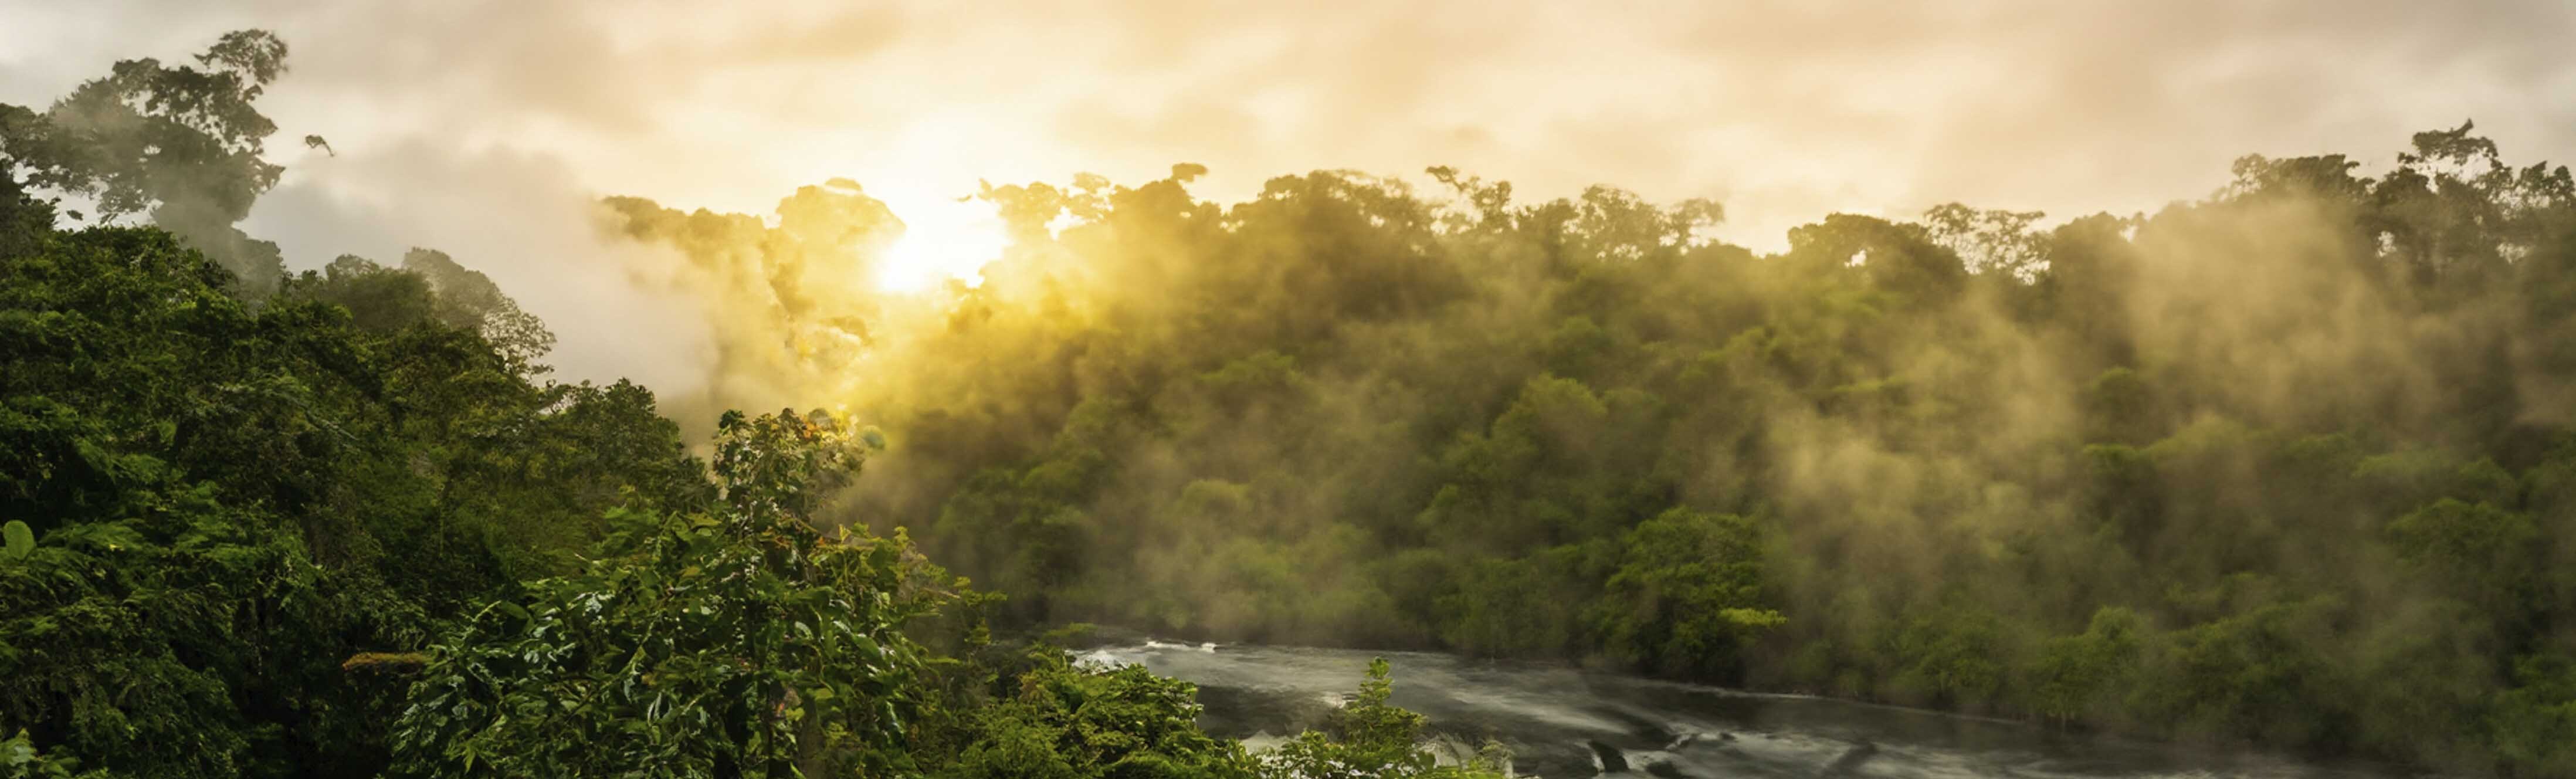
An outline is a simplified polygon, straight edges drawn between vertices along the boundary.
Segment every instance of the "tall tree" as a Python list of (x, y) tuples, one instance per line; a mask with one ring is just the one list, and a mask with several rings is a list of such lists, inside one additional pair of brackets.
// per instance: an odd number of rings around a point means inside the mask
[(283, 168), (263, 159), (264, 141), (278, 129), (253, 103), (286, 71), (287, 44), (267, 30), (229, 32), (187, 64), (170, 65), (153, 58), (117, 61), (108, 75), (84, 83), (42, 112), (0, 103), (0, 174), (23, 181), (23, 187), (87, 199), (102, 220), (142, 213), (219, 261), (238, 278), (237, 292), (254, 298), (274, 291), (284, 270), (276, 245), (251, 238), (232, 226), (246, 217), (257, 198), (276, 184)]

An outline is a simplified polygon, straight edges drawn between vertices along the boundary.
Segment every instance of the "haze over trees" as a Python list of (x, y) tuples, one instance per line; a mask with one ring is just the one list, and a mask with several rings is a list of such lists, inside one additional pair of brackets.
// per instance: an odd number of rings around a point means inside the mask
[(1254, 200), (1224, 206), (1189, 196), (1195, 165), (1132, 188), (1096, 178), (985, 188), (1018, 240), (977, 287), (954, 286), (928, 304), (810, 297), (810, 235), (890, 239), (864, 196), (818, 211), (809, 190), (784, 201), (776, 222), (611, 200), (626, 236), (679, 249), (723, 290), (730, 343), (772, 360), (760, 391), (846, 399), (893, 442), (836, 520), (913, 531), (935, 558), (1012, 597), (995, 612), (1004, 625), (1096, 621), (1198, 640), (1425, 647), (1964, 710), (2193, 741), (2347, 750), (2444, 766), (2570, 771), (2570, 555), (2568, 322), (2575, 190), (2562, 166), (2510, 163), (2467, 123), (2414, 136), (2392, 170), (2364, 171), (2344, 156), (2241, 160), (2221, 190), (2147, 215), (2089, 215), (2045, 227), (2040, 214), (1944, 205), (1911, 222), (1836, 213), (1790, 233), (1788, 251), (1768, 256), (1695, 238), (1715, 204), (1655, 205), (1614, 189), (1525, 204), (1506, 185), (1434, 168), (1435, 191), (1346, 171), (1278, 177)]
[[(0, 105), (0, 769), (13, 775), (1414, 776), (1491, 767), (1439, 768), (1413, 748), (1422, 720), (1387, 705), (1382, 668), (1327, 730), (1252, 755), (1198, 730), (1189, 686), (1137, 670), (1079, 667), (1025, 637), (1063, 623), (1099, 622), (1190, 639), (1441, 649), (2024, 718), (2058, 726), (2218, 744), (2262, 744), (2517, 776), (2576, 775), (2576, 187), (2565, 167), (2511, 162), (2469, 125), (2417, 134), (2386, 171), (2344, 157), (2244, 158), (2221, 190), (2149, 215), (2045, 216), (1949, 204), (1904, 221), (1835, 213), (1791, 233), (1775, 255), (1701, 239), (1718, 204), (1661, 204), (1595, 187), (1576, 198), (1520, 200), (1509, 185), (1435, 167), (1430, 191), (1336, 170), (1274, 178), (1257, 198), (1221, 205), (1191, 196), (1198, 166), (1123, 187), (1101, 178), (985, 187), (1015, 240), (981, 285), (883, 296), (855, 285), (904, 226), (856, 182), (834, 180), (783, 199), (774, 220), (608, 198), (601, 228), (612, 239), (670, 247), (688, 263), (670, 282), (696, 290), (713, 310), (723, 356), (708, 395), (666, 418), (653, 393), (546, 380), (543, 325), (483, 275), (425, 248), (395, 266), (344, 256), (318, 271), (286, 274), (274, 248), (232, 228), (279, 170), (259, 156), (274, 127), (252, 105), (285, 67), (285, 45), (261, 32), (225, 36), (193, 64), (123, 63), (46, 110)], [(847, 405), (849, 414), (726, 414), (696, 455), (681, 425), (717, 418), (717, 409)], [(151, 224), (68, 228), (66, 201)]]
[[(12, 777), (387, 776), (1283, 776), (1293, 756), (1369, 775), (1477, 777), (1480, 766), (1432, 767), (1414, 751), (1422, 721), (1384, 704), (1384, 675), (1334, 724), (1274, 758), (1198, 732), (1193, 688), (1134, 669), (1077, 668), (1059, 650), (991, 637), (979, 615), (994, 600), (921, 558), (906, 539), (827, 529), (809, 520), (883, 438), (823, 413), (725, 414), (710, 459), (694, 457), (644, 387), (544, 381), (552, 335), (485, 276), (432, 249), (412, 250), (397, 268), (350, 255), (291, 277), (228, 229), (279, 173), (256, 153), (273, 127), (250, 103), (283, 66), (284, 44), (263, 32), (229, 34), (190, 68), (126, 61), (47, 111), (0, 106), (0, 435), (0, 774)], [(149, 213), (153, 225), (59, 229), (61, 196), (93, 199), (108, 217)]]

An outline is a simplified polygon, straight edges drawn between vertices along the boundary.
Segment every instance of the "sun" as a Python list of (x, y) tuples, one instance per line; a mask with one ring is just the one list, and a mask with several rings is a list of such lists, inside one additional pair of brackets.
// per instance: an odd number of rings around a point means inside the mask
[(999, 259), (1009, 241), (994, 204), (982, 200), (932, 196), (924, 197), (887, 196), (883, 198), (905, 224), (904, 234), (886, 251), (874, 269), (873, 285), (878, 291), (898, 294), (922, 292), (955, 278), (972, 287), (982, 283), (980, 271), (986, 263)]

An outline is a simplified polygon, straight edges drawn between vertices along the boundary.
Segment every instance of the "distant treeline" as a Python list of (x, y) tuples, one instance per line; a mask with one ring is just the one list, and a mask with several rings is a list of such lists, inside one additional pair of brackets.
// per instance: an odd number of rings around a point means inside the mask
[[(650, 274), (702, 296), (720, 341), (707, 396), (674, 399), (683, 423), (732, 407), (847, 405), (855, 416), (727, 414), (700, 457), (642, 388), (545, 381), (550, 335), (485, 277), (435, 251), (287, 276), (271, 247), (231, 227), (276, 178), (253, 99), (283, 68), (284, 44), (241, 32), (186, 67), (131, 61), (44, 112), (0, 105), (0, 518), (0, 737), (0, 770), (190, 775), (881, 775), (1277, 775), (1351, 765), (1359, 775), (1418, 775), (1417, 719), (1385, 706), (1379, 680), (1324, 733), (1260, 757), (1196, 731), (1188, 687), (1138, 672), (1088, 672), (1004, 638), (1084, 620), (1186, 638), (1446, 649), (2029, 718), (2071, 728), (2337, 752), (2505, 775), (2576, 775), (2576, 189), (2564, 167), (2510, 165), (2470, 126), (2417, 134), (2390, 170), (2364, 171), (2343, 156), (2240, 160), (2223, 190), (2146, 215), (2073, 218), (1945, 205), (1911, 222), (1840, 214), (1794, 230), (1776, 255), (1704, 240), (1716, 203), (1655, 204), (1614, 189), (1526, 204), (1506, 185), (1435, 167), (1435, 192), (1344, 171), (1283, 177), (1232, 206), (1190, 196), (1196, 165), (1132, 188), (1099, 178), (984, 188), (1016, 241), (978, 285), (889, 298), (862, 286), (902, 222), (850, 181), (799, 190), (769, 220), (610, 198), (608, 236), (672, 248), (684, 265)], [(58, 193), (167, 227), (57, 231)]]
[(722, 307), (729, 371), (755, 371), (781, 395), (845, 400), (892, 441), (836, 519), (918, 537), (934, 557), (1012, 598), (996, 614), (1014, 626), (1094, 620), (1189, 639), (1436, 648), (1979, 712), (2189, 741), (2351, 752), (2451, 768), (2576, 774), (2576, 272), (2576, 190), (2565, 167), (2510, 165), (2466, 124), (2414, 136), (2391, 169), (2365, 172), (2345, 156), (2240, 159), (2222, 190), (2148, 214), (2072, 218), (1944, 205), (1908, 222), (1839, 213), (1790, 232), (1787, 251), (1770, 255), (1700, 239), (1722, 210), (1710, 203), (1661, 206), (1613, 189), (1525, 204), (1505, 185), (1433, 168), (1434, 191), (1342, 171), (1276, 178), (1253, 200), (1220, 206), (1187, 193), (1196, 165), (1134, 188), (1101, 179), (986, 188), (1018, 241), (977, 286), (955, 285), (925, 303), (837, 291), (900, 226), (855, 187), (809, 188), (782, 202), (775, 221), (611, 199), (625, 236), (679, 249)]

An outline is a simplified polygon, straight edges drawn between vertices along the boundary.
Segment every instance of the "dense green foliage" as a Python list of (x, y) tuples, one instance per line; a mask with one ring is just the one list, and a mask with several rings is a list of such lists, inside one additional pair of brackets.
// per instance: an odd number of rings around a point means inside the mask
[(972, 743), (964, 745), (953, 764), (938, 775), (963, 779), (1074, 779), (1084, 777), (1250, 777), (1262, 775), (1250, 756), (1235, 742), (1211, 738), (1197, 728), (1195, 690), (1188, 684), (1156, 676), (1135, 665), (1104, 673), (1090, 673), (1072, 667), (1056, 656), (1022, 676), (1017, 693), (977, 712)]
[(791, 504), (812, 490), (783, 477), (847, 472), (825, 462), (843, 453), (831, 444), (806, 442), (836, 436), (829, 419), (782, 416), (749, 421), (728, 417), (716, 467), (725, 489), (723, 513), (668, 517), (612, 511), (613, 527), (578, 574), (526, 583), (523, 596), (501, 598), (437, 646), (396, 727), (397, 774), (425, 776), (686, 776), (784, 775), (793, 766), (812, 776), (847, 775), (854, 759), (873, 775), (896, 763), (905, 723), (917, 717), (916, 680), (921, 654), (898, 628), (931, 607), (902, 581), (894, 543), (827, 543)]
[[(1489, 770), (1432, 766), (1379, 667), (1329, 728), (1259, 755), (1197, 729), (1194, 689), (1140, 670), (1085, 668), (1006, 636), (1079, 619), (1205, 639), (1432, 647), (1967, 710), (2158, 737), (2334, 750), (2517, 776), (2576, 770), (2576, 186), (2563, 167), (2509, 165), (2469, 127), (2418, 134), (2394, 168), (2364, 177), (2342, 156), (2241, 160), (2224, 190), (2144, 216), (2091, 215), (2042, 229), (2039, 214), (1943, 206), (1912, 222), (1839, 214), (1795, 230), (1773, 255), (1701, 239), (1715, 204), (1656, 205), (1611, 188), (1525, 205), (1505, 186), (1434, 168), (1446, 198), (1349, 172), (1285, 176), (1232, 207), (1193, 198), (1191, 165), (1158, 182), (987, 187), (1017, 241), (981, 284), (899, 299), (849, 287), (903, 224), (850, 181), (799, 190), (771, 221), (611, 199), (613, 231), (680, 250), (686, 283), (719, 312), (720, 378), (696, 405), (850, 404), (874, 430), (825, 414), (725, 415), (703, 461), (643, 387), (547, 382), (550, 334), (487, 278), (430, 249), (391, 267), (353, 256), (290, 277), (271, 248), (231, 227), (278, 177), (253, 100), (284, 70), (284, 43), (246, 31), (181, 67), (132, 60), (44, 111), (0, 105), (0, 734), (7, 776), (1447, 776)], [(157, 225), (57, 229), (66, 194)], [(1009, 596), (978, 593), (934, 558)]]
[[(0, 712), (48, 746), (84, 755), (84, 762), (138, 775), (302, 775), (368, 765), (386, 714), (377, 698), (401, 688), (349, 683), (339, 663), (361, 649), (412, 647), (498, 584), (559, 569), (612, 505), (691, 505), (704, 481), (645, 391), (633, 386), (537, 385), (475, 332), (423, 320), (354, 327), (346, 308), (320, 302), (330, 285), (301, 279), (255, 309), (221, 291), (228, 274), (155, 229), (36, 234), (37, 251), (1, 259), (9, 283), (0, 288), (0, 422), (8, 467), (0, 471), (0, 514), (26, 530), (31, 547), (0, 568), (7, 614), (0, 627)], [(416, 286), (387, 306), (429, 306), (428, 288)]]
[(30, 528), (34, 548), (0, 568), (0, 713), (50, 749), (69, 749), (86, 763), (136, 775), (291, 774), (368, 762), (363, 731), (382, 726), (364, 688), (343, 683), (339, 661), (362, 649), (412, 646), (498, 583), (560, 567), (560, 538), (583, 538), (611, 504), (689, 503), (700, 476), (639, 387), (534, 386), (474, 332), (424, 324), (374, 330), (352, 327), (346, 309), (285, 293), (255, 308), (224, 293), (225, 271), (158, 230), (104, 228), (41, 236), (36, 252), (0, 259), (0, 459), (0, 513)]
[[(0, 105), (0, 729), (0, 776), (1024, 776), (1039, 766), (1062, 776), (1278, 776), (1235, 746), (1197, 730), (1194, 688), (1135, 669), (1074, 668), (1059, 651), (994, 645), (979, 615), (993, 600), (913, 553), (907, 538), (825, 531), (811, 519), (884, 437), (823, 415), (724, 416), (709, 462), (691, 456), (643, 387), (543, 382), (552, 335), (487, 278), (432, 250), (413, 250), (398, 269), (351, 256), (299, 275), (240, 259), (238, 236), (186, 231), (181, 216), (213, 207), (226, 231), (279, 173), (257, 155), (272, 127), (249, 103), (283, 68), (284, 45), (264, 32), (230, 34), (198, 60), (208, 71), (129, 61), (44, 113)], [(162, 226), (56, 230), (57, 203), (34, 192), (88, 196), (111, 216), (150, 211)], [(1411, 735), (1387, 760), (1413, 761)]]
[[(1660, 206), (1598, 187), (1577, 198), (1517, 204), (1509, 187), (1434, 168), (1443, 195), (1340, 171), (1276, 178), (1254, 199), (1227, 206), (1193, 198), (1194, 165), (1133, 188), (1090, 176), (985, 193), (1017, 241), (980, 284), (900, 302), (816, 294), (814, 279), (864, 266), (868, 247), (892, 240), (877, 204), (851, 188), (785, 200), (774, 223), (617, 198), (618, 226), (634, 239), (681, 249), (702, 275), (682, 277), (728, 293), (726, 370), (767, 369), (771, 384), (849, 401), (894, 441), (836, 518), (911, 529), (937, 558), (1013, 596), (998, 614), (1015, 624), (1098, 621), (1192, 639), (1441, 648), (2009, 715), (2141, 735), (2359, 752), (2462, 769), (2564, 772), (2576, 757), (2576, 189), (2564, 167), (2508, 165), (2471, 127), (2423, 133), (2381, 173), (2337, 157), (2245, 158), (2211, 196), (2146, 215), (2092, 215), (2044, 228), (2038, 214), (1944, 205), (1919, 222), (1842, 214), (1793, 230), (1775, 255), (1697, 238), (1720, 215), (1705, 202)], [(857, 266), (817, 266), (818, 235)]]

